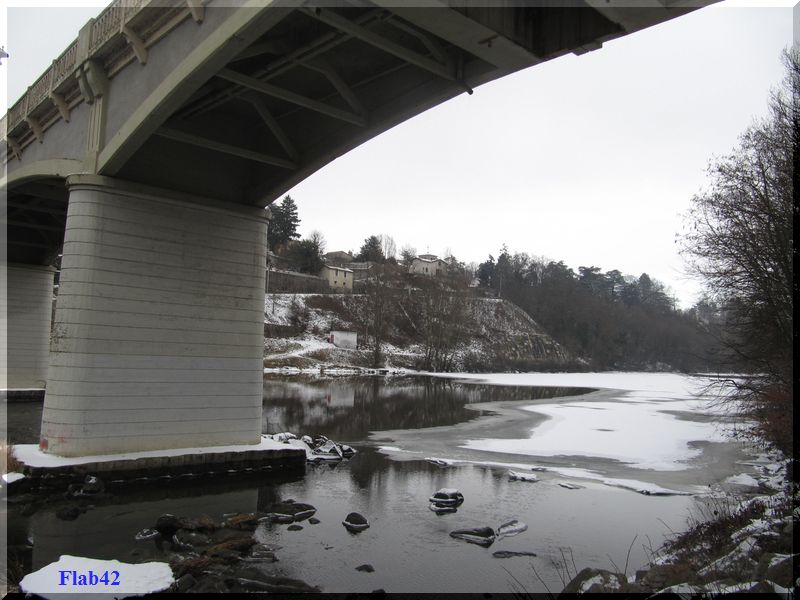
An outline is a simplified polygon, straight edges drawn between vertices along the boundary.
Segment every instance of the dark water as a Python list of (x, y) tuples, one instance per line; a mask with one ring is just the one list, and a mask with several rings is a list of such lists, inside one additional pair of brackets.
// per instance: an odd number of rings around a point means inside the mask
[[(114, 498), (98, 504), (71, 522), (58, 519), (53, 509), (44, 508), (25, 518), (15, 506), (8, 507), (8, 545), (33, 544), (29, 568), (38, 569), (66, 554), (135, 562), (168, 559), (150, 542), (134, 542), (136, 532), (152, 525), (163, 512), (189, 517), (207, 515), (219, 521), (225, 513), (264, 511), (277, 500), (290, 498), (315, 505), (320, 523), (293, 532), (281, 525), (263, 525), (255, 534), (260, 542), (279, 545), (279, 561), (269, 567), (277, 574), (303, 580), (328, 592), (367, 592), (380, 588), (390, 592), (510, 592), (521, 587), (530, 592), (561, 591), (563, 555), (572, 556), (578, 569), (587, 566), (613, 568), (611, 560), (623, 569), (629, 545), (633, 542), (628, 572), (646, 562), (648, 546), (658, 546), (669, 529), (680, 530), (693, 500), (684, 496), (653, 497), (591, 483), (571, 491), (553, 484), (508, 481), (507, 469), (478, 465), (440, 467), (420, 459), (395, 461), (380, 453), (368, 434), (385, 430), (453, 426), (487, 414), (464, 407), (478, 402), (544, 399), (579, 390), (487, 386), (421, 378), (338, 380), (265, 380), (264, 432), (289, 431), (299, 434), (321, 434), (352, 445), (359, 451), (354, 458), (336, 465), (308, 465), (305, 476), (283, 477), (256, 475), (188, 482), (128, 484), (114, 489)], [(496, 528), (513, 518), (528, 524), (528, 530), (484, 548), (449, 537), (450, 530), (488, 525)], [(36, 441), (36, 407), (8, 405), (10, 439), (20, 443)], [(456, 513), (439, 516), (428, 510), (427, 497), (441, 487), (458, 488), (467, 499)], [(372, 526), (358, 535), (350, 534), (340, 523), (351, 510), (363, 513)], [(496, 550), (535, 552), (537, 557), (497, 559), (491, 555)], [(355, 570), (366, 562), (376, 569), (371, 574)]]

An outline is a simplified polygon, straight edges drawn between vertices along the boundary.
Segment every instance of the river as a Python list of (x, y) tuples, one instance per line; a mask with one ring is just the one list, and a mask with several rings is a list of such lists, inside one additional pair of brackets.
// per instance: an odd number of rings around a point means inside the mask
[[(747, 470), (745, 448), (727, 438), (725, 419), (707, 406), (702, 379), (673, 375), (647, 374), (559, 374), (478, 376), (327, 378), (266, 376), (264, 386), (264, 433), (320, 434), (355, 447), (357, 455), (338, 464), (307, 465), (305, 476), (251, 475), (199, 480), (128, 483), (112, 489), (113, 499), (98, 504), (74, 520), (64, 521), (46, 507), (24, 517), (17, 505), (7, 507), (9, 546), (32, 545), (25, 571), (38, 569), (65, 554), (137, 562), (167, 559), (151, 541), (135, 542), (134, 535), (165, 513), (194, 517), (206, 514), (219, 521), (228, 513), (263, 511), (278, 500), (290, 498), (316, 506), (319, 524), (302, 523), (302, 530), (291, 531), (284, 525), (262, 525), (255, 534), (259, 542), (275, 546), (279, 561), (268, 566), (277, 575), (300, 579), (327, 592), (468, 592), (559, 592), (567, 575), (586, 566), (635, 571), (671, 532), (683, 530), (687, 517), (702, 515), (704, 492)], [(9, 440), (18, 443), (34, 443), (41, 405), (8, 404)], [(526, 531), (497, 540), (488, 548), (451, 538), (452, 530), (484, 526), (496, 527), (515, 519), (527, 525)], [(441, 488), (457, 488), (466, 498), (456, 513), (437, 515), (429, 509), (428, 497)], [(349, 533), (340, 523), (351, 510), (364, 514), (371, 528), (357, 534)], [(496, 551), (530, 552), (533, 556), (495, 558)], [(539, 481), (511, 481), (509, 471), (535, 476)], [(368, 563), (373, 572), (355, 569)]]

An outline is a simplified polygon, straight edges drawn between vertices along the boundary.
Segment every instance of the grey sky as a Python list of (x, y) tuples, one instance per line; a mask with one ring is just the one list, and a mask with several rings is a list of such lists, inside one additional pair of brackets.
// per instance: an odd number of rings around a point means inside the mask
[[(754, 117), (765, 115), (769, 89), (782, 79), (781, 50), (792, 42), (792, 10), (786, 1), (777, 8), (731, 6), (728, 1), (611, 42), (599, 50), (580, 56), (565, 56), (480, 87), (396, 127), (337, 160), (289, 192), (299, 205), (302, 235), (318, 229), (326, 236), (328, 250), (357, 250), (367, 235), (389, 233), (400, 246), (441, 254), (448, 248), (459, 260), (480, 262), (506, 244), (510, 250), (564, 261), (573, 268), (592, 265), (636, 275), (646, 272), (670, 286), (685, 308), (694, 301), (697, 285), (685, 279), (674, 240), (692, 196), (707, 184), (705, 169), (711, 157), (729, 152)], [(13, 101), (76, 36), (79, 26), (100, 10), (96, 8), (7, 9), (8, 36), (2, 41), (10, 55), (0, 68), (8, 73), (8, 97)]]

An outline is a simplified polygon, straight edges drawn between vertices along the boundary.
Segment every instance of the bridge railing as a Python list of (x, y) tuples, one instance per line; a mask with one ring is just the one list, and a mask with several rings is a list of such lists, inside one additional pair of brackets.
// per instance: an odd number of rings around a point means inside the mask
[(109, 42), (122, 35), (124, 26), (135, 19), (148, 6), (154, 5), (168, 9), (188, 6), (179, 0), (115, 0), (95, 18), (89, 21), (88, 40), (76, 39), (25, 92), (8, 110), (5, 116), (0, 119), (0, 135), (5, 140), (44, 103), (50, 100), (52, 93), (77, 85), (67, 86), (75, 71), (85, 59), (96, 55)]

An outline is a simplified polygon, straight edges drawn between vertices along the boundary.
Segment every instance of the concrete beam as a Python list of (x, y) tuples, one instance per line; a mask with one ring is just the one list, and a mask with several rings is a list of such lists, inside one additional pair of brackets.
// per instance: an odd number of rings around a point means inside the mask
[[(199, 45), (191, 50), (176, 68), (167, 73), (146, 99), (133, 111), (128, 119), (114, 134), (100, 153), (97, 164), (97, 172), (106, 175), (115, 175), (148, 138), (155, 133), (184, 102), (216, 73), (268, 30), (279, 22), (291, 12), (291, 7), (275, 6), (276, 2), (265, 2), (261, 0), (251, 0), (235, 11)], [(157, 67), (151, 60), (147, 68)]]

